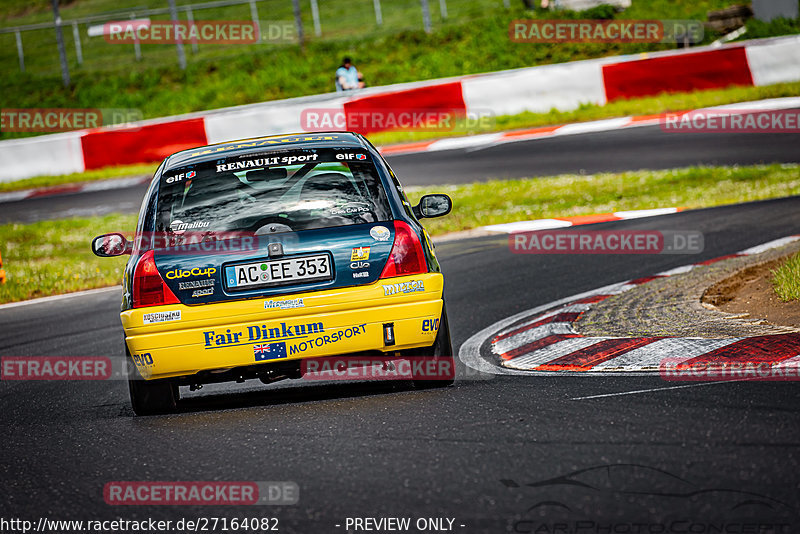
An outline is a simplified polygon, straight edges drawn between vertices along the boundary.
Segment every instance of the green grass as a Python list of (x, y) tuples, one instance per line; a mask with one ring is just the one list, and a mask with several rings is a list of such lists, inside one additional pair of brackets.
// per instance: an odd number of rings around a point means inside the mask
[[(697, 208), (800, 194), (800, 165), (771, 165), (744, 167), (699, 167), (662, 171), (643, 171), (612, 174), (584, 175), (567, 175), (536, 179), (498, 180), (482, 183), (409, 189), (409, 198), (415, 203), (424, 193), (445, 192), (454, 198), (454, 212), (442, 218), (423, 221), (430, 234), (436, 235), (493, 224), (549, 217), (584, 215), (626, 210), (673, 206)], [(135, 215), (111, 215), (107, 216), (33, 223), (0, 225), (0, 249), (9, 281), (0, 287), (0, 303), (118, 284), (125, 258), (96, 258), (90, 250), (90, 241), (96, 234), (113, 231), (131, 232), (135, 225)], [(798, 280), (796, 263), (794, 269), (794, 289)]]
[(434, 186), (410, 189), (409, 198), (414, 203), (424, 194), (442, 192), (450, 195), (454, 202), (453, 211), (446, 217), (422, 221), (433, 236), (485, 225), (552, 217), (606, 213), (614, 211), (668, 207), (700, 208), (800, 194), (800, 164), (742, 167), (695, 167), (671, 170), (560, 176), (534, 179), (499, 180), (456, 186)]
[[(351, 0), (344, 6), (335, 1), (319, 0), (318, 4), (322, 30), (322, 40), (356, 32), (360, 34), (411, 28), (423, 27), (419, 0), (382, 0), (383, 28), (378, 27), (375, 19), (372, 0)], [(93, 15), (117, 12), (142, 11), (146, 9), (163, 9), (167, 7), (167, 0), (77, 0), (66, 2), (62, 0), (59, 12), (64, 20), (69, 20)], [(0, 5), (0, 27), (6, 27), (53, 21), (50, 0), (4, 0)], [(502, 6), (502, 0), (473, 0), (469, 1), (448, 0), (448, 20), (452, 22), (480, 16), (486, 10)], [(195, 19), (243, 20), (251, 20), (249, 3), (238, 6), (228, 6), (194, 11)], [(284, 20), (293, 21), (292, 3), (279, 0), (257, 0), (257, 8), (260, 20)], [(301, 2), (301, 15), (308, 38), (316, 38), (309, 2)], [(438, 3), (430, 3), (431, 21), (435, 24), (445, 23), (440, 14)], [(200, 4), (203, 0), (176, 0), (176, 5)]]
[[(352, 56), (371, 86), (555, 63), (627, 53), (632, 54), (670, 48), (667, 44), (572, 43), (563, 45), (512, 43), (508, 38), (508, 25), (513, 18), (557, 18), (586, 16), (568, 12), (550, 13), (525, 11), (520, 0), (513, 1), (511, 9), (503, 9), (501, 0), (449, 0), (449, 21), (440, 20), (436, 2), (431, 3), (435, 26), (431, 35), (422, 31), (417, 0), (384, 1), (385, 25), (379, 30), (371, 19), (371, 1), (342, 2), (321, 1), (324, 35), (314, 39), (306, 2), (302, 2), (310, 40), (303, 49), (296, 45), (201, 46), (198, 55), (189, 54), (189, 67), (184, 73), (178, 69), (173, 45), (143, 45), (144, 61), (135, 62), (131, 45), (109, 44), (97, 37), (83, 44), (85, 64), (78, 68), (70, 29), (65, 37), (74, 85), (63, 88), (51, 31), (29, 39), (26, 48), (28, 72), (19, 73), (13, 34), (0, 34), (0, 67), (7, 74), (0, 79), (3, 108), (44, 107), (112, 108), (137, 109), (147, 118), (333, 91), (332, 76), (343, 54)], [(705, 19), (707, 11), (727, 6), (730, 0), (657, 0), (635, 3), (617, 19), (690, 18)], [(76, 0), (62, 9), (63, 19), (100, 10), (119, 9), (126, 4), (109, 0)], [(258, 5), (271, 20), (291, 20), (288, 1), (276, 0)], [(23, 16), (4, 21), (6, 25), (47, 19), (48, 13), (40, 0)], [(250, 11), (208, 14), (202, 18), (247, 19)], [(135, 0), (135, 5), (163, 5), (155, 0)], [(18, 137), (28, 134), (3, 132), (0, 138)], [(24, 4), (16, 1), (9, 10)]]
[(800, 19), (789, 19), (781, 17), (768, 22), (764, 22), (753, 18), (748, 20), (746, 24), (747, 32), (738, 40), (761, 38), (784, 35), (787, 35), (800, 33)]
[(772, 272), (772, 284), (775, 291), (779, 298), (783, 301), (791, 301), (800, 300), (800, 252), (787, 259), (782, 265)]
[(74, 173), (63, 175), (46, 175), (8, 182), (0, 182), (0, 192), (4, 192), (59, 185), (83, 183), (123, 177), (152, 176), (157, 168), (158, 164), (139, 164), (111, 167), (79, 173)]
[(0, 285), (0, 303), (4, 303), (119, 284), (126, 258), (101, 258), (94, 256), (90, 249), (91, 240), (95, 235), (109, 231), (119, 231), (132, 232), (135, 227), (136, 215), (109, 215), (101, 217), (40, 222), (29, 224), (10, 224), (0, 225), (0, 252), (7, 275), (7, 283)]

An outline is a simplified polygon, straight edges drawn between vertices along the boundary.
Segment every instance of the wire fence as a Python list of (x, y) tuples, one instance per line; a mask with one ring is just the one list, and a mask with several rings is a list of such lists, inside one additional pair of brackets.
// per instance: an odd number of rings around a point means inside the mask
[[(259, 31), (256, 43), (240, 44), (201, 43), (195, 40), (180, 43), (189, 61), (214, 58), (243, 52), (242, 46), (255, 46), (265, 50), (317, 41), (353, 39), (368, 36), (390, 35), (407, 30), (424, 30), (428, 32), (444, 24), (462, 22), (482, 17), (495, 10), (509, 7), (510, 0), (349, 0), (345, 3), (341, 0), (218, 0), (177, 5), (177, 20), (188, 24), (206, 21), (251, 21)], [(178, 44), (139, 42), (111, 43), (102, 29), (110, 22), (144, 21), (148, 24), (169, 23), (172, 19), (165, 0), (163, 8), (136, 7), (73, 18), (66, 18), (60, 21), (69, 69), (100, 70), (119, 67), (134, 62), (146, 62), (150, 64), (179, 64)], [(0, 65), (6, 73), (17, 71), (52, 75), (60, 70), (55, 21), (0, 28)]]

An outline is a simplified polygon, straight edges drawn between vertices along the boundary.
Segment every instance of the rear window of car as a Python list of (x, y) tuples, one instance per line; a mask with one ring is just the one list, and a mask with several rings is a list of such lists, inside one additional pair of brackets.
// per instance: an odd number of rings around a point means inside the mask
[(157, 231), (166, 232), (194, 231), (198, 232), (249, 231), (259, 234), (297, 231), (387, 221), (392, 217), (386, 194), (371, 157), (364, 149), (308, 149), (245, 155), (215, 160), (168, 171), (162, 176), (158, 202)]

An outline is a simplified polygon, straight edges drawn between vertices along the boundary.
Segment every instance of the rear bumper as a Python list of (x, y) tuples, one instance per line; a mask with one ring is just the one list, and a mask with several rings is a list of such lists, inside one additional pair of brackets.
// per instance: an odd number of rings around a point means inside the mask
[[(191, 375), (203, 371), (376, 350), (384, 352), (428, 346), (434, 343), (442, 310), (443, 277), (439, 272), (382, 280), (370, 285), (343, 289), (199, 306), (172, 305), (128, 310), (120, 313), (128, 348), (142, 376), (148, 379)], [(393, 323), (395, 345), (384, 344), (384, 326)]]

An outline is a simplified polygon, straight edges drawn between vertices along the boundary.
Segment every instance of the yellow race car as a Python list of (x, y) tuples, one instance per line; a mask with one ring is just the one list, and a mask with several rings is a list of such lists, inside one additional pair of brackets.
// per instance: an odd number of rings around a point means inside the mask
[(436, 363), (436, 375), (412, 375), (419, 386), (449, 385), (453, 382), (454, 364), (443, 294), (444, 281), (430, 239), (418, 219), (448, 214), (453, 204), (447, 195), (426, 195), (413, 207), (386, 162), (367, 140), (358, 134), (338, 132), (260, 138), (195, 148), (176, 153), (161, 163), (145, 196), (133, 239), (114, 232), (94, 238), (93, 251), (101, 257), (131, 254), (124, 273), (121, 317), (128, 356), (135, 367), (129, 379), (130, 400), (136, 414), (164, 413), (176, 409), (180, 385), (196, 389), (207, 383), (257, 378), (265, 383), (304, 376), (309, 359), (334, 356), (362, 362), (365, 356), (379, 356), (385, 367), (398, 359), (425, 358)]

